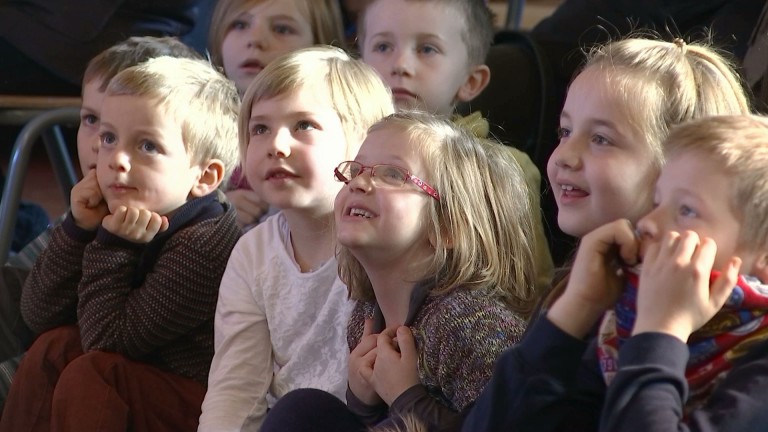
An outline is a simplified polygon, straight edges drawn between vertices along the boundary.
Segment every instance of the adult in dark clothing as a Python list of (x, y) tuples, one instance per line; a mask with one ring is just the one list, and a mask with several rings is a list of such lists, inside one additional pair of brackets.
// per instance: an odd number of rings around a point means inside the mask
[(214, 0), (165, 0), (161, 2), (149, 0), (98, 1), (80, 0), (55, 1), (40, 0), (1, 0), (0, 7), (0, 94), (47, 95), (79, 95), (83, 72), (88, 61), (101, 51), (128, 37), (140, 35), (155, 36), (183, 36), (191, 32), (198, 23), (207, 23), (207, 17), (201, 16), (201, 9), (205, 10)]

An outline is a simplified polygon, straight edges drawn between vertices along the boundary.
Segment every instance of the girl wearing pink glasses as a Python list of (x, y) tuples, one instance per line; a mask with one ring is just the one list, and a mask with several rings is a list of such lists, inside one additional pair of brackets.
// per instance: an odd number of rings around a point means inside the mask
[(356, 431), (374, 425), (400, 425), (410, 421), (441, 430), (459, 430), (464, 415), (489, 379), (497, 356), (520, 339), (534, 299), (533, 255), (530, 236), (533, 217), (523, 173), (508, 150), (498, 143), (484, 141), (449, 122), (427, 114), (408, 112), (390, 115), (372, 127), (354, 161), (342, 162), (335, 170), (336, 179), (346, 184), (338, 194), (334, 205), (340, 275), (357, 303), (348, 324), (348, 343), (350, 347), (347, 406), (329, 394), (316, 390), (304, 389), (287, 394), (268, 415), (261, 431), (319, 430)]

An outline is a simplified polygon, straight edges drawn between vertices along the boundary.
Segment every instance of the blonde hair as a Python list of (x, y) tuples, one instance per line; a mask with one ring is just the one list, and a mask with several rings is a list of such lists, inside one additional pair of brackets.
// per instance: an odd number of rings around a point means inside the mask
[(260, 101), (300, 91), (316, 91), (320, 89), (327, 91), (333, 108), (338, 115), (345, 134), (348, 154), (353, 156), (361, 143), (367, 129), (374, 123), (394, 111), (391, 93), (379, 76), (372, 68), (361, 61), (354, 59), (341, 49), (330, 46), (315, 46), (302, 49), (283, 55), (266, 66), (252, 81), (245, 93), (239, 118), (239, 142), (241, 159), (245, 160), (249, 139), (248, 128), (253, 105)]
[[(390, 115), (370, 128), (369, 133), (388, 128), (396, 128), (409, 137), (409, 141), (419, 152), (427, 169), (424, 178), (440, 192), (440, 200), (430, 200), (427, 225), (430, 238), (434, 238), (435, 254), (425, 270), (425, 282), (434, 277), (432, 295), (444, 294), (456, 289), (480, 289), (508, 304), (511, 309), (525, 317), (529, 314), (535, 301), (535, 277), (532, 238), (533, 215), (528, 189), (522, 171), (509, 149), (496, 142), (479, 138), (449, 120), (424, 113), (408, 111)], [(363, 267), (346, 248), (341, 246), (338, 254), (340, 278), (348, 285), (352, 299), (373, 300), (375, 296), (369, 279)]]
[(587, 55), (587, 61), (583, 70), (597, 69), (605, 73), (607, 86), (614, 89), (621, 105), (628, 111), (626, 117), (631, 122), (631, 126), (643, 136), (654, 152), (657, 169), (663, 162), (662, 143), (672, 126), (689, 120), (713, 115), (746, 114), (750, 112), (748, 97), (733, 64), (705, 42), (687, 44), (681, 38), (670, 42), (642, 37), (633, 37), (594, 47)]
[(741, 222), (738, 244), (762, 249), (768, 247), (768, 226), (765, 222), (768, 218), (768, 118), (754, 115), (742, 115), (740, 116), (715, 116), (708, 118), (695, 120), (678, 126), (672, 130), (664, 145), (665, 155), (671, 157), (686, 152), (694, 152), (711, 158), (733, 182), (733, 192), (730, 206)]
[(89, 83), (97, 79), (101, 80), (100, 91), (104, 93), (110, 80), (122, 70), (139, 64), (149, 59), (162, 56), (195, 59), (202, 60), (202, 56), (195, 50), (174, 37), (135, 36), (131, 37), (108, 48), (100, 53), (90, 60), (84, 73), (83, 83)]
[(183, 59), (164, 56), (151, 59), (139, 65), (123, 70), (112, 79), (107, 89), (107, 95), (125, 95), (142, 97), (155, 100), (181, 123), (183, 140), (187, 151), (195, 163), (216, 159), (221, 160), (225, 167), (224, 183), (238, 162), (237, 143), (237, 116), (239, 108), (239, 98), (234, 84), (205, 61), (201, 60)]
[[(278, 0), (282, 1), (293, 1), (304, 17), (310, 24), (312, 29), (313, 43), (318, 44), (332, 45), (343, 47), (344, 43), (343, 20), (338, 0)], [(219, 0), (212, 14), (211, 23), (209, 31), (209, 50), (212, 62), (219, 67), (223, 67), (223, 62), (221, 49), (224, 40), (236, 18), (241, 14), (254, 6), (268, 0)]]
[[(462, 31), (461, 36), (466, 48), (470, 65), (481, 65), (486, 63), (486, 59), (493, 41), (494, 35), (493, 14), (484, 1), (472, 0), (409, 0), (407, 1), (430, 2), (443, 6), (455, 8), (461, 18)], [(357, 22), (358, 48), (363, 53), (366, 32), (365, 21), (369, 6), (379, 0), (368, 0)]]

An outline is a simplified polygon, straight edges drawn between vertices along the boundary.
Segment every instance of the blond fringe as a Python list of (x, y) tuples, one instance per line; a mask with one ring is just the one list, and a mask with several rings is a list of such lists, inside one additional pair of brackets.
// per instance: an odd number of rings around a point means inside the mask
[(397, 422), (398, 424), (380, 427), (374, 427), (369, 429), (370, 432), (428, 432), (428, 428), (412, 413), (398, 416)]

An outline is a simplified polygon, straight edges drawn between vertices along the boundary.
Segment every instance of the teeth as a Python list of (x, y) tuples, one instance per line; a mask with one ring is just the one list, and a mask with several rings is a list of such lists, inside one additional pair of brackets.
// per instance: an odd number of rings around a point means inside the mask
[(561, 185), (561, 189), (567, 191), (573, 191), (575, 188), (571, 185)]
[(367, 218), (372, 218), (373, 216), (372, 214), (362, 209), (355, 208), (351, 208), (349, 212), (351, 216), (357, 216)]

